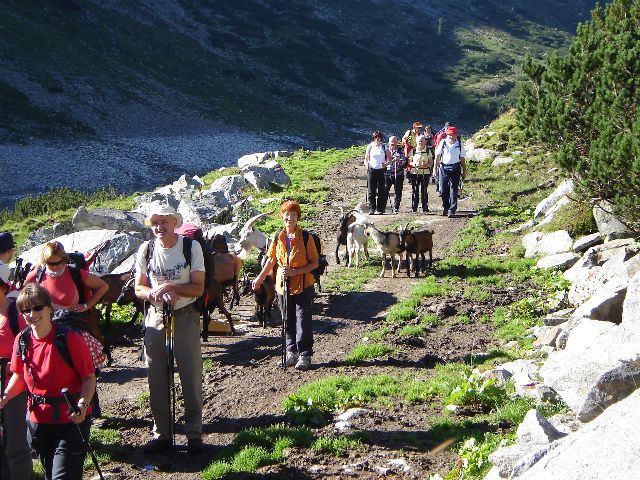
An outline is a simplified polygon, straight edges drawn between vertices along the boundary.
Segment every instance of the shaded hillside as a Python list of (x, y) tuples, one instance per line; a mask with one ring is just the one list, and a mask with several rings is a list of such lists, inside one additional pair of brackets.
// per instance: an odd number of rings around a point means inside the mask
[(459, 119), (472, 128), (492, 117), (511, 97), (517, 73), (514, 66), (526, 51), (536, 55), (567, 45), (578, 21), (587, 19), (593, 0), (525, 2), (456, 0), (448, 2), (354, 1), (247, 0), (243, 2), (170, 0), (158, 1), (92, 0), (24, 0), (3, 2), (0, 21), (0, 141), (22, 141), (28, 138), (156, 132), (169, 128), (206, 129), (210, 121), (268, 132), (306, 134), (315, 139), (327, 139), (335, 133), (346, 139), (387, 118), (389, 127), (399, 128), (415, 117), (441, 122), (446, 117)]

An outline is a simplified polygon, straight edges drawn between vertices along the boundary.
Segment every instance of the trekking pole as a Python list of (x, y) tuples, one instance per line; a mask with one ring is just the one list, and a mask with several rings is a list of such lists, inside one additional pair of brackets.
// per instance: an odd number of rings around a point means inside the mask
[[(80, 424), (76, 424), (84, 445), (89, 453), (91, 457), (92, 461), (101, 480), (104, 480), (104, 477), (100, 469), (98, 461), (94, 452), (90, 445), (88, 440), (85, 435), (80, 426)], [(74, 414), (78, 415), (80, 414), (80, 410), (77, 405), (75, 405), (70, 397), (68, 392), (68, 388), (64, 387), (61, 392), (69, 408)]]
[(284, 281), (283, 290), (283, 300), (282, 305), (283, 309), (282, 314), (282, 368), (286, 370), (286, 328), (287, 324), (288, 299), (288, 277), (284, 276), (283, 281)]
[(165, 348), (167, 364), (169, 406), (171, 413), (170, 431), (171, 441), (171, 450), (175, 451), (175, 429), (176, 407), (175, 380), (174, 376), (175, 372), (174, 363), (174, 315), (173, 308), (167, 302), (163, 302), (163, 323), (165, 331)]

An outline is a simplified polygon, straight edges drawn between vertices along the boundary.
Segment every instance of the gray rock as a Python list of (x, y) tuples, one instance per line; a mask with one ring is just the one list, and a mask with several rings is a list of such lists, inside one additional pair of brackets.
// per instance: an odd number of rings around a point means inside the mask
[(21, 247), (20, 251), (23, 252), (61, 236), (73, 233), (75, 230), (71, 222), (67, 221), (58, 222), (49, 227), (43, 227), (30, 234)]
[(523, 480), (537, 480), (549, 478), (568, 480), (627, 480), (640, 478), (640, 443), (635, 441), (640, 420), (640, 388), (627, 398), (608, 408), (597, 418), (576, 432), (556, 442), (553, 450), (548, 453), (519, 478)]
[(238, 167), (242, 169), (249, 166), (253, 166), (261, 164), (265, 162), (274, 155), (270, 152), (263, 152), (261, 153), (256, 153), (245, 155), (239, 158), (237, 162)]
[(610, 236), (613, 238), (625, 238), (634, 234), (619, 220), (612, 213), (613, 209), (612, 205), (606, 201), (601, 201), (593, 207), (593, 214), (598, 230), (603, 237)]
[(114, 274), (120, 274), (130, 272), (135, 269), (136, 252), (134, 252), (117, 266), (109, 273)]
[(552, 193), (538, 204), (534, 212), (534, 219), (540, 218), (562, 198), (574, 191), (574, 182), (570, 179), (565, 179)]
[(224, 176), (217, 179), (213, 182), (209, 189), (210, 192), (222, 192), (226, 199), (233, 204), (241, 200), (239, 195), (242, 189), (246, 186), (246, 182), (241, 175), (233, 175), (231, 176)]
[(87, 209), (84, 207), (79, 207), (76, 211), (73, 217), (72, 222), (74, 229), (78, 231), (82, 230), (97, 229), (119, 230), (125, 232), (133, 231), (146, 232), (150, 232), (149, 228), (144, 225), (144, 215), (137, 212), (124, 212), (117, 209), (105, 208)]
[(576, 252), (583, 252), (587, 250), (587, 249), (591, 247), (602, 243), (603, 239), (600, 233), (595, 233), (581, 237), (574, 242), (573, 249)]
[(280, 165), (280, 164), (274, 161), (268, 161), (262, 165), (250, 166), (243, 169), (243, 175), (246, 181), (250, 184), (257, 190), (265, 190), (273, 192), (280, 191), (291, 184), (291, 181)]
[(498, 152), (492, 150), (479, 148), (475, 148), (473, 149), (467, 150), (466, 155), (466, 160), (470, 162), (482, 162), (488, 159), (492, 159), (498, 155)]
[(621, 361), (616, 365), (599, 375), (590, 389), (576, 414), (577, 419), (582, 422), (588, 422), (594, 419), (605, 409), (611, 405), (627, 397), (637, 389), (640, 384), (640, 356), (639, 359), (632, 361)]
[(601, 320), (619, 324), (622, 320), (622, 314), (623, 304), (627, 289), (628, 280), (617, 279), (604, 284), (602, 288), (598, 289), (588, 300), (577, 308), (574, 315), (582, 317), (586, 317), (595, 320)]
[(553, 444), (548, 444), (546, 445), (539, 445), (532, 449), (525, 455), (519, 459), (513, 466), (510, 478), (511, 479), (519, 478), (522, 474), (528, 470), (556, 446)]
[(274, 158), (288, 158), (292, 156), (293, 154), (293, 152), (284, 150), (282, 151), (274, 151), (273, 154)]
[(518, 444), (535, 444), (542, 445), (550, 443), (565, 436), (562, 432), (558, 431), (548, 420), (535, 409), (531, 409), (526, 414), (516, 433)]
[(209, 191), (206, 196), (202, 196), (202, 200), (189, 202), (182, 200), (178, 207), (178, 211), (182, 216), (185, 223), (190, 223), (204, 228), (207, 224), (216, 223), (224, 223), (231, 211), (231, 206), (227, 200), (221, 192), (213, 192)]
[(563, 230), (559, 230), (546, 234), (539, 232), (532, 232), (524, 236), (522, 242), (526, 250), (525, 257), (529, 258), (541, 255), (551, 255), (553, 254), (567, 252), (571, 249), (573, 242), (567, 231)]
[(580, 319), (579, 323), (572, 329), (568, 338), (565, 349), (551, 353), (540, 370), (545, 384), (555, 389), (569, 407), (576, 412), (579, 410), (596, 379), (609, 364), (608, 354), (604, 349), (609, 348), (610, 337), (608, 333), (616, 327), (613, 323), (587, 319)]
[(497, 156), (492, 162), (492, 166), (497, 166), (509, 164), (513, 162), (514, 158), (506, 156)]
[(566, 269), (570, 267), (578, 261), (582, 257), (576, 253), (570, 252), (565, 253), (561, 253), (548, 256), (542, 258), (537, 262), (536, 267), (542, 269), (550, 269), (555, 268)]
[(519, 226), (509, 230), (509, 232), (514, 233), (520, 233), (531, 228), (536, 225), (535, 221), (531, 219)]
[(538, 384), (539, 375), (538, 374), (539, 370), (537, 366), (530, 361), (522, 359), (517, 360), (500, 365), (498, 368), (505, 370), (511, 374), (517, 394), (531, 396), (533, 387)]
[(540, 334), (538, 336), (534, 343), (534, 347), (539, 347), (545, 345), (551, 346), (555, 346), (556, 340), (562, 329), (558, 326), (554, 326), (552, 327), (546, 327), (545, 326), (546, 330)]
[[(77, 251), (83, 253), (87, 252), (97, 247), (104, 241), (112, 238), (117, 234), (117, 230), (85, 230), (87, 231), (76, 232), (51, 239), (61, 242), (66, 252), (72, 252)], [(28, 262), (34, 265), (39, 263), (43, 244), (39, 244), (21, 253), (20, 256), (25, 263)]]
[(336, 417), (337, 420), (342, 421), (350, 421), (356, 419), (361, 416), (366, 415), (372, 412), (371, 410), (362, 408), (351, 408)]
[(543, 318), (543, 323), (547, 326), (554, 326), (563, 324), (568, 321), (570, 317), (574, 310), (573, 308), (570, 308), (562, 310), (549, 314)]
[(159, 203), (167, 204), (175, 209), (179, 206), (179, 201), (173, 194), (169, 193), (151, 192), (135, 197), (134, 200), (137, 206), (135, 211), (140, 213), (146, 218), (150, 204)]
[(561, 199), (548, 210), (546, 212), (543, 220), (539, 222), (538, 227), (541, 227), (553, 221), (556, 214), (564, 207), (568, 205), (572, 204), (572, 202), (567, 196), (563, 196)]
[(491, 463), (498, 469), (500, 477), (504, 478), (508, 478), (510, 477), (514, 467), (520, 459), (528, 455), (533, 450), (538, 450), (541, 446), (531, 445), (524, 445), (516, 444), (497, 449), (496, 451), (490, 454), (488, 458)]
[(103, 251), (99, 253), (95, 261), (90, 267), (90, 271), (98, 275), (110, 273), (119, 265), (129, 257), (136, 252), (138, 248), (142, 243), (140, 239), (126, 233), (120, 233), (111, 237), (109, 244)]

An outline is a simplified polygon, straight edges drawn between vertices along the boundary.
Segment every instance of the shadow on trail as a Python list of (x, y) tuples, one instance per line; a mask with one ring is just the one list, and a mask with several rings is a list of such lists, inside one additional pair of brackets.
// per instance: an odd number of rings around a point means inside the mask
[(107, 383), (116, 383), (120, 385), (123, 385), (137, 378), (146, 378), (147, 374), (146, 367), (136, 367), (116, 365), (108, 370), (102, 370), (98, 378), (100, 384)]
[(360, 292), (351, 292), (343, 296), (333, 297), (324, 310), (323, 315), (334, 318), (347, 320), (368, 321), (375, 317), (392, 305), (396, 303), (397, 300), (394, 294), (378, 291), (362, 291)]

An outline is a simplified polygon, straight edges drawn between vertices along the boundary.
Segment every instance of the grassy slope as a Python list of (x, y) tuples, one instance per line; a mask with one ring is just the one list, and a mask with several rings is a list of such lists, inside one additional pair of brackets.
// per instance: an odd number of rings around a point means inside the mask
[[(6, 2), (0, 21), (0, 56), (7, 71), (22, 74), (33, 84), (30, 89), (11, 75), (0, 75), (0, 139), (15, 141), (31, 136), (89, 134), (99, 125), (110, 123), (108, 104), (139, 105), (168, 112), (178, 108), (254, 129), (311, 134), (315, 139), (363, 128), (384, 118), (388, 124), (402, 126), (414, 117), (427, 115), (440, 121), (447, 117), (465, 118), (471, 128), (494, 116), (495, 111), (510, 101), (518, 72), (513, 68), (525, 50), (537, 55), (566, 45), (577, 21), (584, 18), (593, 1), (581, 0), (561, 3), (544, 0), (533, 10), (526, 1), (508, 2), (494, 0), (482, 3), (459, 0), (444, 5), (406, 4), (399, 0), (368, 5), (355, 1), (307, 2), (295, 0), (200, 3), (172, 0), (155, 9), (131, 2), (94, 2), (27, 0)], [(48, 105), (28, 96), (40, 89), (39, 95)], [(420, 62), (417, 48), (425, 50), (425, 60)], [(437, 34), (440, 18), (444, 33)], [(76, 115), (79, 110), (91, 115)]]

